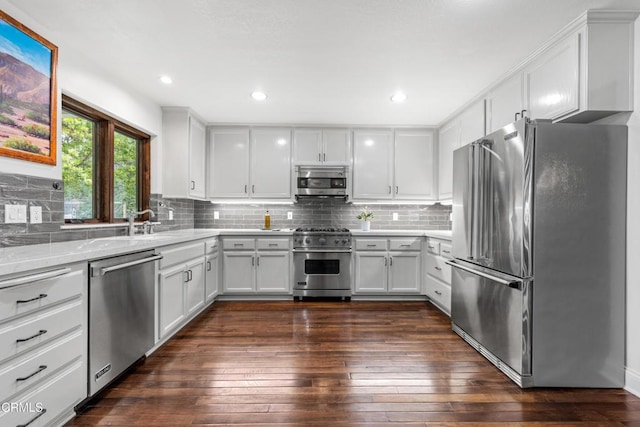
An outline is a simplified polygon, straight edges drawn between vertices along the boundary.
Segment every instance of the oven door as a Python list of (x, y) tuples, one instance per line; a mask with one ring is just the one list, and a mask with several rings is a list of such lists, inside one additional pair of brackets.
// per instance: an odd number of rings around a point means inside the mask
[(298, 250), (294, 249), (293, 253), (294, 265), (294, 282), (293, 286), (294, 296), (351, 296), (351, 250)]

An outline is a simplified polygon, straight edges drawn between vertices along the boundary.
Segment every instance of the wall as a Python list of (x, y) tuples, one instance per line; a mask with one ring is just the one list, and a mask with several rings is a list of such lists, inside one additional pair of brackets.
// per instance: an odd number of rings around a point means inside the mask
[[(200, 228), (262, 228), (264, 224), (264, 214), (268, 208), (271, 218), (271, 228), (286, 228), (331, 226), (355, 229), (360, 228), (360, 221), (355, 218), (363, 207), (337, 200), (306, 201), (291, 205), (237, 204), (214, 204), (196, 201), (195, 206), (195, 227)], [(367, 206), (374, 214), (374, 219), (371, 224), (371, 229), (451, 229), (449, 218), (451, 207), (440, 205), (378, 205), (372, 204)], [(398, 221), (392, 221), (393, 211), (399, 213)], [(293, 220), (287, 220), (287, 212), (293, 212)], [(214, 220), (214, 211), (219, 211), (219, 220)]]
[[(91, 63), (79, 52), (68, 46), (61, 45), (56, 31), (50, 30), (24, 13), (9, 2), (5, 2), (2, 7), (4, 11), (20, 22), (58, 46), (58, 84), (59, 92), (63, 92), (152, 135), (152, 171), (159, 170), (161, 155), (161, 142), (162, 116), (160, 106), (139, 95), (131, 88), (111, 76), (105, 75), (100, 68)], [(2, 157), (0, 157), (0, 172), (12, 174), (19, 174), (56, 179), (61, 179), (61, 146), (58, 139), (57, 150), (58, 164), (54, 167)], [(152, 174), (152, 192), (162, 192), (161, 184), (158, 176)], [(62, 116), (58, 116), (58, 130)], [(58, 96), (58, 108), (62, 97)]]

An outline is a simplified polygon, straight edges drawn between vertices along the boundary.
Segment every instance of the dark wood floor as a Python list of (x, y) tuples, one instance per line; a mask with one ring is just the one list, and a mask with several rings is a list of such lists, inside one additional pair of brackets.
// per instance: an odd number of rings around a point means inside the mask
[(141, 366), (68, 424), (74, 426), (112, 425), (121, 426), (252, 425), (297, 425), (341, 426), (412, 425), (445, 426), (455, 425), (564, 426), (640, 426), (640, 399), (622, 390), (556, 389), (521, 390), (451, 331), (449, 319), (427, 302), (304, 302), (218, 302), (155, 353)]

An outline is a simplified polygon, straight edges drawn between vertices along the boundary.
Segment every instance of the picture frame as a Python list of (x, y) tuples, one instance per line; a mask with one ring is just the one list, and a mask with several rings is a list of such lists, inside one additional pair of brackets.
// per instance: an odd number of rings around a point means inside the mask
[(51, 165), (56, 165), (57, 144), (57, 84), (56, 73), (58, 57), (58, 48), (53, 44), (0, 10), (0, 156)]

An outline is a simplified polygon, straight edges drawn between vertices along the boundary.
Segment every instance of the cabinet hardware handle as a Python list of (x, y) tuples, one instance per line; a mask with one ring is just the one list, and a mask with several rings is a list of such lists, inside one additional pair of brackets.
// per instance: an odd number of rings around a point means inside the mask
[(435, 292), (436, 295), (441, 296), (442, 296), (442, 292), (437, 290)]
[(396, 186), (396, 190), (395, 193), (398, 194), (399, 190), (399, 186)]
[(442, 252), (444, 253), (448, 253), (446, 254), (452, 253), (448, 250), (444, 250), (443, 248)]
[(375, 247), (378, 245), (374, 244), (367, 244), (367, 247)]
[(256, 265), (255, 264), (255, 258), (256, 257), (252, 256), (252, 266)]
[(518, 112), (516, 112), (514, 116), (514, 121), (517, 121), (518, 120), (518, 116), (521, 114)]
[(257, 266), (261, 265), (259, 263), (260, 258), (258, 255), (256, 258), (256, 262)]
[(321, 153), (318, 153), (318, 160), (320, 163), (321, 159)]
[(393, 264), (393, 258), (391, 255), (389, 258), (389, 265), (392, 266)]
[(234, 243), (234, 247), (242, 247), (245, 245), (242, 243)]
[(527, 111), (528, 110), (525, 109), (521, 110), (521, 117), (524, 118), (525, 118), (525, 114)]
[(26, 427), (33, 423), (34, 422), (39, 418), (44, 415), (47, 411), (47, 409), (43, 408), (39, 413), (38, 415), (37, 415), (29, 421), (27, 423), (18, 425), (15, 427)]
[(248, 189), (248, 187), (245, 183), (244, 189), (244, 193), (246, 194)]
[(269, 243), (268, 246), (271, 247), (276, 247), (279, 245), (276, 243)]
[(409, 247), (412, 245), (408, 244), (401, 244), (400, 247)]
[(252, 193), (255, 193), (255, 185), (253, 185), (251, 186), (252, 190), (251, 189)]
[(8, 287), (21, 285), (27, 283), (31, 283), (48, 279), (64, 275), (71, 272), (71, 268), (63, 268), (60, 269), (43, 273), (24, 276), (4, 281), (0, 281), (0, 288), (4, 288)]
[(323, 161), (326, 161), (326, 153), (324, 153), (323, 156)]
[(47, 330), (40, 330), (39, 332), (27, 338), (19, 339), (16, 340), (16, 343), (26, 342), (33, 339), (38, 337), (47, 333)]
[(385, 266), (389, 265), (388, 264), (388, 262), (387, 257), (384, 257), (385, 262)]
[(211, 271), (212, 267), (212, 265), (211, 261), (207, 261), (207, 271)]
[(195, 181), (191, 181), (191, 190), (195, 190)]
[(17, 383), (18, 382), (27, 380), (46, 369), (47, 369), (47, 366), (45, 365), (40, 365), (38, 369), (29, 375), (24, 377), (16, 378)]
[(441, 271), (442, 269), (443, 268), (437, 266), (433, 268), (437, 269), (435, 270)]
[(388, 187), (388, 194), (392, 194), (392, 187), (390, 184)]
[(428, 245), (428, 248), (431, 249), (435, 249), (435, 247), (431, 245)]
[(185, 278), (184, 281), (186, 284), (189, 280), (189, 275), (188, 271), (184, 271)]
[(192, 270), (189, 270), (189, 281), (192, 281), (193, 279), (193, 274)]
[(45, 298), (49, 295), (45, 294), (39, 294), (39, 296), (30, 299), (24, 300), (18, 300), (17, 299), (16, 304), (22, 304), (32, 302), (41, 299)]

